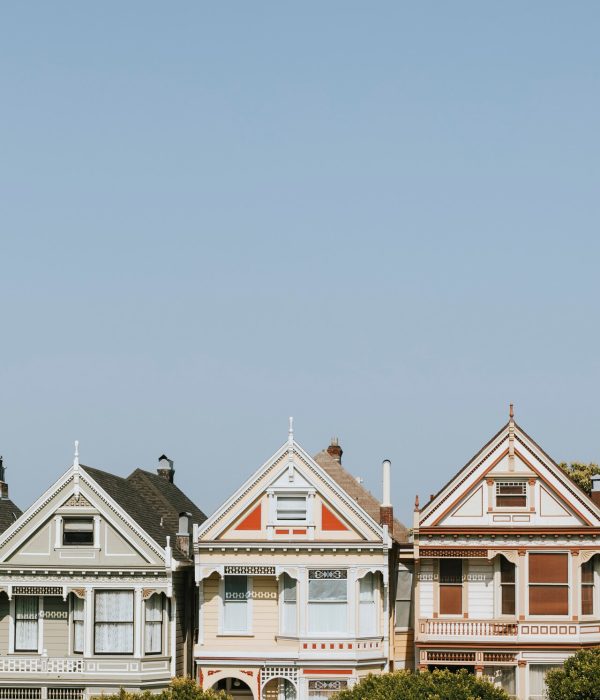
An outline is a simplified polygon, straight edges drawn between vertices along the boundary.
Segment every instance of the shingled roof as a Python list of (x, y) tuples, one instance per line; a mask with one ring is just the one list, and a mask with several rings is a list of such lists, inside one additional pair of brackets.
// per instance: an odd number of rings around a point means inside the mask
[[(314, 459), (341, 488), (360, 505), (367, 514), (377, 522), (380, 522), (380, 503), (371, 492), (367, 489), (341, 465), (341, 449), (340, 453), (340, 461), (325, 449), (314, 456)], [(392, 536), (398, 543), (404, 543), (408, 541), (407, 528), (395, 518)]]
[(0, 499), (0, 533), (4, 532), (5, 530), (9, 528), (22, 513), (22, 512), (9, 498)]
[(122, 509), (127, 512), (136, 523), (162, 547), (166, 547), (166, 537), (170, 536), (173, 549), (173, 556), (178, 559), (187, 559), (175, 546), (179, 514), (186, 511), (191, 514), (193, 523), (200, 524), (206, 520), (206, 515), (173, 483), (157, 474), (140, 469), (137, 469), (125, 478), (94, 468), (82, 465), (82, 469), (107, 492)]

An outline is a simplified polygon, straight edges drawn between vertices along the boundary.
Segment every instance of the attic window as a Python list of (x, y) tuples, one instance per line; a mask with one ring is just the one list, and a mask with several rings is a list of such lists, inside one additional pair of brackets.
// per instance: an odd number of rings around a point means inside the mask
[(527, 496), (526, 489), (527, 485), (525, 481), (507, 481), (503, 482), (496, 482), (496, 507), (520, 508), (527, 506)]
[(307, 501), (306, 496), (295, 495), (293, 496), (277, 496), (277, 521), (306, 521), (307, 517)]
[(62, 543), (65, 546), (80, 545), (93, 545), (94, 541), (94, 523), (92, 518), (69, 518), (63, 520), (63, 534)]

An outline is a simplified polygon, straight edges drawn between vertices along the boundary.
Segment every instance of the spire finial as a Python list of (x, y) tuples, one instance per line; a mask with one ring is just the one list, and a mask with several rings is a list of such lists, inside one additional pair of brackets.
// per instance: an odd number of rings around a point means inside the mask
[(514, 418), (514, 404), (512, 403), (510, 403), (509, 408), (509, 416), (510, 420), (513, 420)]
[(415, 497), (414, 509), (415, 511), (419, 511), (419, 497), (418, 493)]
[(80, 466), (79, 461), (79, 441), (75, 439), (74, 446), (74, 459), (73, 466), (77, 468)]
[(293, 417), (289, 417), (289, 424), (288, 439), (290, 443), (292, 443), (294, 438)]

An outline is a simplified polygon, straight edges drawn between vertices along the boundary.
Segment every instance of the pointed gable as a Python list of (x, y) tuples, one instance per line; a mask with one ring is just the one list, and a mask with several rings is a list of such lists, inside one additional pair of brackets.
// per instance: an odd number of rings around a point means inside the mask
[(575, 528), (600, 527), (600, 510), (564, 473), (558, 466), (514, 421), (510, 420), (420, 512), (419, 528), (492, 528), (496, 527)]

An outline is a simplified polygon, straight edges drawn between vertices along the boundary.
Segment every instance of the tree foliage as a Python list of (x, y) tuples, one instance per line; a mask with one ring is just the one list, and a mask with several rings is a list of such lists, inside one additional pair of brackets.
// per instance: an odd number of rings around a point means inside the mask
[(548, 700), (600, 700), (600, 648), (582, 649), (565, 661), (563, 668), (552, 670), (546, 674), (546, 684), (548, 691)]
[(141, 692), (129, 692), (121, 688), (119, 692), (115, 694), (102, 696), (102, 700), (231, 700), (231, 696), (223, 691), (205, 690), (201, 689), (193, 679), (184, 677), (173, 678), (168, 688), (156, 694), (148, 690)]
[(591, 477), (600, 473), (600, 466), (595, 463), (590, 463), (588, 464), (575, 462), (568, 464), (563, 462), (558, 465), (572, 481), (588, 495), (590, 495), (592, 486), (591, 481)]
[(417, 673), (402, 671), (380, 675), (370, 675), (351, 689), (343, 691), (336, 696), (336, 700), (508, 700), (508, 696), (503, 690), (463, 669), (456, 672), (445, 670), (424, 671)]

